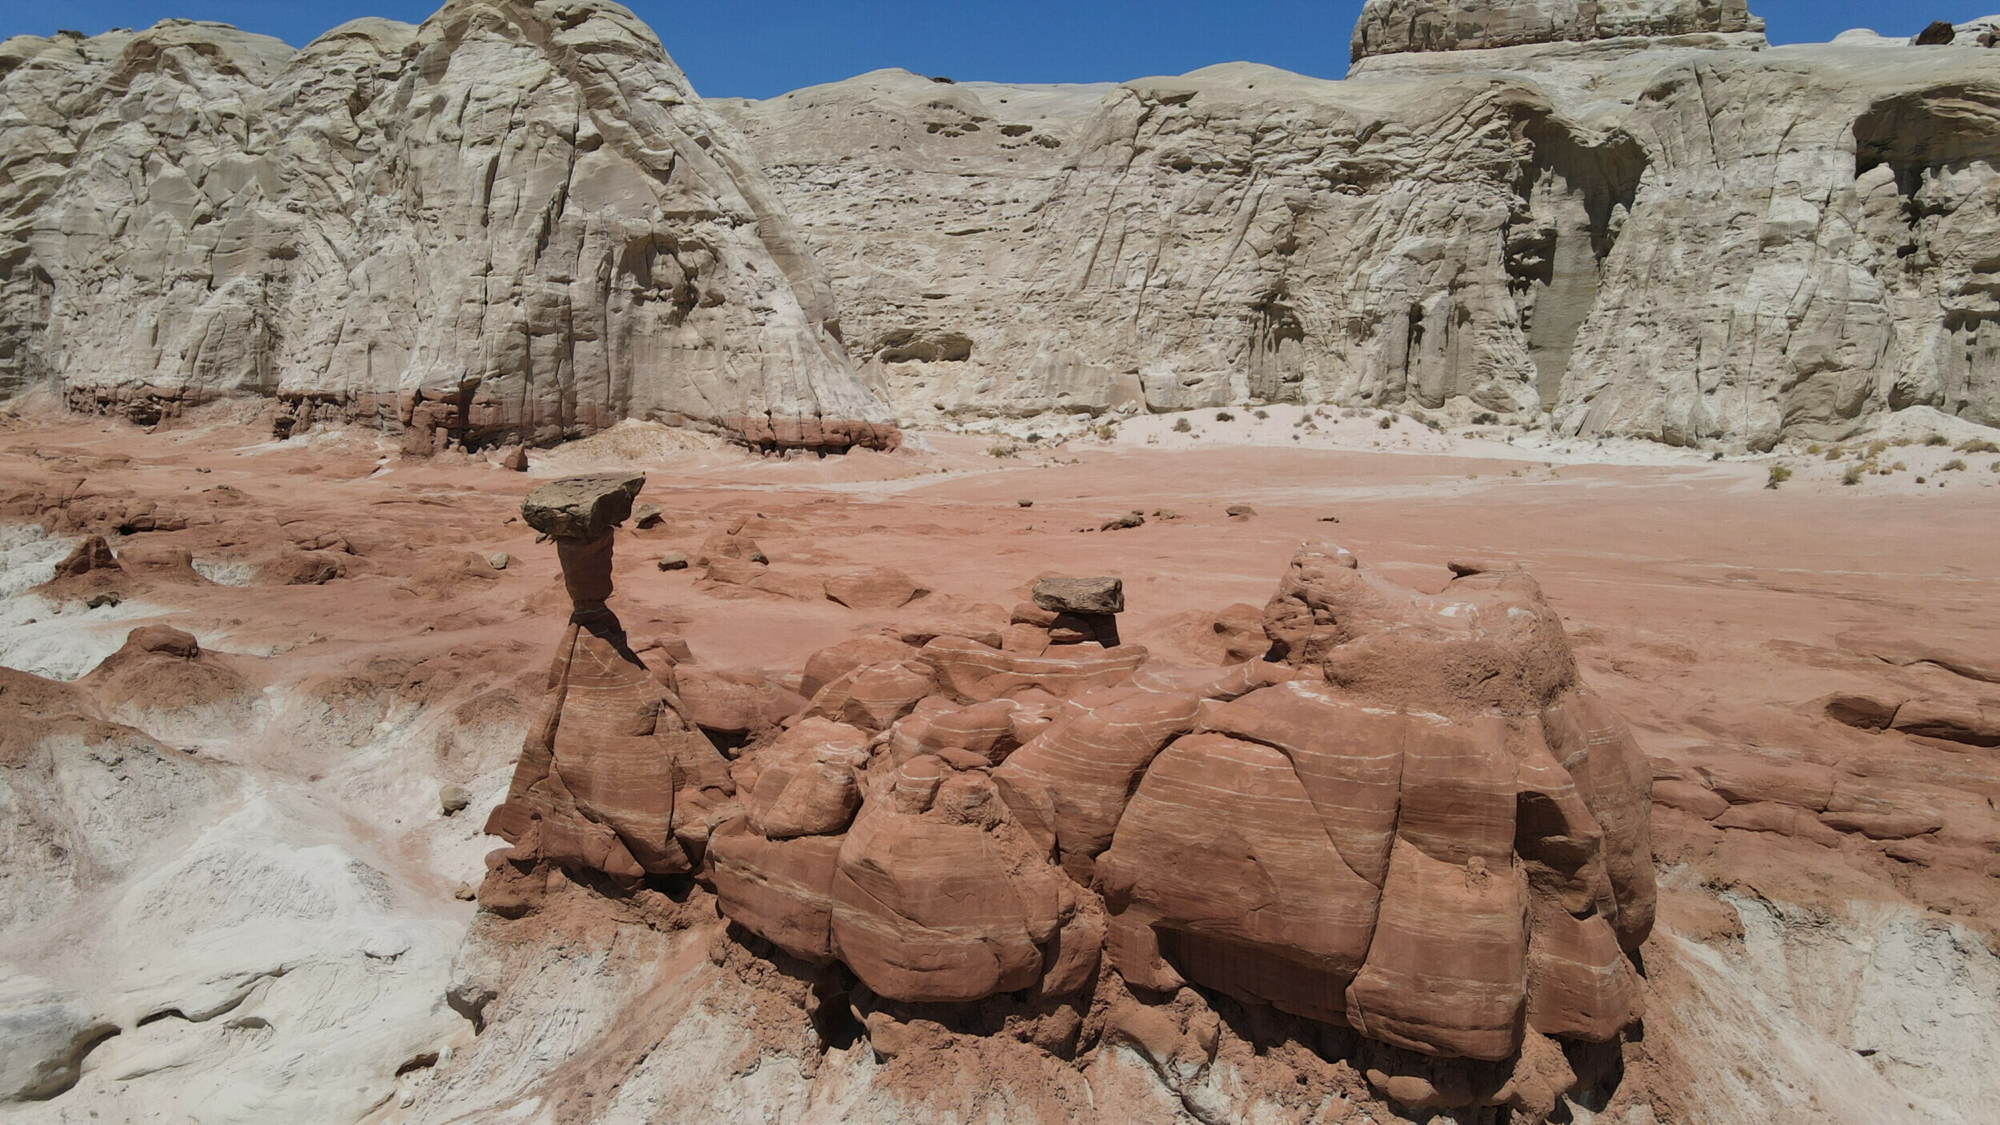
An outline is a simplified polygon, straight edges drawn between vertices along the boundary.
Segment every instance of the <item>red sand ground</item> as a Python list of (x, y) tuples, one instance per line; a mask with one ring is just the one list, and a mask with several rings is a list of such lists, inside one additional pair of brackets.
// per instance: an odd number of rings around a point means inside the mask
[[(1560, 465), (1471, 457), (1234, 447), (1173, 451), (1065, 447), (995, 459), (985, 439), (931, 434), (929, 451), (771, 462), (729, 449), (696, 449), (636, 465), (650, 474), (640, 501), (664, 508), (661, 526), (620, 535), (615, 608), (634, 636), (681, 632), (702, 664), (795, 676), (809, 653), (882, 623), (916, 620), (960, 602), (1012, 606), (1041, 573), (1122, 575), (1127, 585), (1123, 638), (1177, 656), (1222, 606), (1265, 602), (1301, 539), (1333, 539), (1420, 589), (1441, 587), (1449, 559), (1513, 560), (1530, 569), (1564, 617), (1588, 681), (1625, 714), (1667, 778), (1716, 748), (1828, 765), (1865, 759), (1888, 791), (1941, 813), (1944, 829), (1912, 842), (1843, 835), (1836, 846), (1769, 832), (1721, 829), (1673, 808), (1655, 808), (1659, 859), (1693, 873), (1678, 883), (1811, 907), (1882, 901), (1953, 916), (1999, 952), (2000, 749), (1840, 726), (1815, 702), (1836, 691), (1935, 697), (2000, 715), (2000, 687), (1927, 662), (1901, 666), (1883, 659), (1916, 642), (2000, 667), (2000, 488), (1969, 486), (1921, 492), (1823, 486), (1766, 490), (1762, 465)], [(259, 683), (290, 684), (349, 671), (375, 656), (447, 653), (527, 709), (564, 606), (553, 551), (513, 516), (536, 482), (593, 467), (588, 450), (570, 450), (519, 475), (471, 458), (405, 461), (371, 435), (268, 443), (253, 428), (221, 423), (153, 434), (95, 420), (15, 420), (0, 437), (0, 519), (39, 519), (74, 537), (80, 521), (138, 498), (188, 517), (186, 529), (113, 537), (114, 549), (141, 542), (186, 546), (200, 563), (266, 563), (329, 533), (347, 541), (346, 576), (323, 585), (161, 586), (133, 591), (116, 631), (157, 620), (196, 632), (211, 650), (254, 654)], [(694, 553), (705, 537), (741, 518), (780, 571), (876, 564), (903, 570), (934, 592), (900, 611), (864, 612), (699, 582), (699, 568), (663, 574), (653, 561), (670, 549)], [(1733, 941), (1734, 925), (1707, 896), (1668, 890), (1662, 920), (1679, 933)], [(260, 767), (313, 783), (329, 764), (299, 749), (275, 747)], [(1079, 532), (1134, 508), (1150, 515), (1140, 529)], [(507, 763), (516, 747), (480, 748), (467, 774)], [(514, 561), (496, 574), (483, 560), (502, 550)], [(1255, 516), (1228, 518), (1229, 504), (1252, 504)]]

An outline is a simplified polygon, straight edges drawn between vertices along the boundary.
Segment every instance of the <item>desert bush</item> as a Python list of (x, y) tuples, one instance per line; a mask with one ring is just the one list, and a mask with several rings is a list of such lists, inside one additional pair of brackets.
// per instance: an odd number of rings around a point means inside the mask
[(1774, 465), (1769, 468), (1766, 489), (1777, 489), (1785, 482), (1792, 478), (1793, 472), (1789, 467), (1782, 465)]
[(1927, 446), (1945, 446), (1950, 444), (1949, 439), (1942, 435), (1933, 433), (1925, 438), (1923, 444)]
[(1008, 444), (999, 444), (989, 447), (987, 455), (997, 458), (1009, 458), (1017, 456), (1019, 447)]
[(1215, 417), (1218, 422), (1229, 422), (1235, 420), (1235, 415), (1226, 411), (1218, 411)]
[(1861, 466), (1857, 464), (1849, 466), (1843, 475), (1841, 481), (1843, 485), (1851, 486), (1860, 484), (1863, 475)]
[(1940, 467), (1940, 471), (1964, 471), (1966, 468), (1966, 463), (1961, 459), (1956, 458), (1947, 462)]
[(1190, 432), (1192, 428), (1188, 419), (1184, 417), (1177, 420), (1173, 428), (1174, 432), (1183, 433)]
[(1388, 415), (1383, 415), (1378, 422), (1378, 428), (1385, 430), (1392, 428), (1394, 421), (1392, 417)]
[(1955, 452), (1968, 453), (1993, 453), (2000, 452), (2000, 446), (1986, 439), (1971, 439), (1955, 447)]

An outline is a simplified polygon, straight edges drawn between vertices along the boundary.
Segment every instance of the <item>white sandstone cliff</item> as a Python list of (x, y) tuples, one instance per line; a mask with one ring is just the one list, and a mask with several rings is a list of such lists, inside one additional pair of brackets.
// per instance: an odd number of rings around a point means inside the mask
[(646, 26), (614, 3), (454, 0), (419, 28), (371, 18), (337, 27), (302, 50), (216, 25), (171, 21), (144, 32), (10, 40), (0, 51), (0, 158), (9, 174), (0, 195), (0, 391), (52, 379), (73, 407), (120, 411), (144, 422), (218, 395), (276, 395), (280, 435), (328, 417), (408, 427), (417, 445), (578, 436), (626, 416), (705, 423), (764, 445), (893, 445), (889, 414), (857, 382), (841, 347), (829, 292), (757, 173), (732, 154), (736, 139), (702, 104)]

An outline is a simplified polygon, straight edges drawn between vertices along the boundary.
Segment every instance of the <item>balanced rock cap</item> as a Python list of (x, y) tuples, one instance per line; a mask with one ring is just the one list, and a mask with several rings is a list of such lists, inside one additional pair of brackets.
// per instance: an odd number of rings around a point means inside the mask
[(537, 531), (557, 539), (594, 540), (608, 533), (631, 514), (632, 506), (646, 479), (642, 472), (590, 474), (565, 478), (539, 486), (529, 493), (522, 505), (522, 518)]
[(1060, 613), (1093, 614), (1115, 614), (1124, 612), (1122, 580), (1114, 577), (1062, 578), (1037, 579), (1031, 591), (1034, 604), (1044, 610)]

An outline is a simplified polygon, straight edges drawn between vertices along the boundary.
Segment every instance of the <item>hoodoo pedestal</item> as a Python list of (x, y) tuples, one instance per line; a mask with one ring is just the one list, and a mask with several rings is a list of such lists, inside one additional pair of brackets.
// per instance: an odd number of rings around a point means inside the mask
[(598, 871), (620, 886), (635, 886), (649, 876), (686, 874), (700, 864), (711, 829), (734, 791), (721, 755), (689, 718), (673, 690), (632, 651), (618, 618), (605, 604), (611, 596), (614, 529), (627, 518), (645, 479), (642, 474), (602, 474), (563, 479), (535, 489), (521, 507), (524, 520), (555, 542), (573, 612), (553, 664), (541, 716), (526, 740), (506, 801), (493, 811), (486, 828), (514, 846), (491, 857), (488, 903), (498, 909), (524, 909), (535, 890), (531, 872), (545, 861), (581, 873)]

